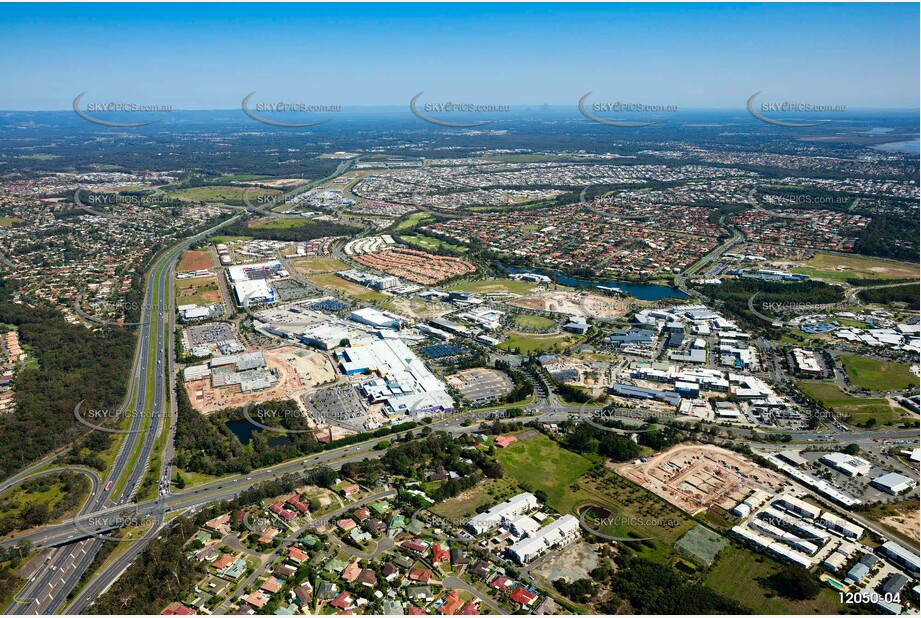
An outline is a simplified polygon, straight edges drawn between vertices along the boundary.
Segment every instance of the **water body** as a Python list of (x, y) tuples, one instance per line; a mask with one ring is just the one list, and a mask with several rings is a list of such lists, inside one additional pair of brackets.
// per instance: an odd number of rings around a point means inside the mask
[(873, 149), (886, 152), (902, 152), (916, 155), (921, 154), (921, 142), (917, 139), (911, 140), (885, 143), (873, 147)]
[[(230, 431), (236, 436), (243, 445), (248, 444), (253, 437), (255, 433), (265, 431), (249, 422), (245, 419), (238, 419), (240, 420), (229, 421), (225, 424)], [(269, 446), (279, 446), (287, 443), (289, 440), (286, 435), (270, 432), (267, 438)]]
[[(599, 285), (619, 288), (624, 292), (639, 300), (650, 301), (656, 301), (666, 298), (687, 298), (687, 295), (679, 290), (667, 286), (652, 284), (641, 284), (623, 283), (616, 281), (587, 281), (576, 279), (551, 271), (546, 271), (539, 269), (523, 269), (501, 265), (499, 267), (509, 273), (514, 274), (531, 272), (548, 276), (556, 282), (563, 285), (580, 288), (594, 288)], [(595, 290), (601, 294), (600, 290)]]
[(894, 130), (891, 128), (875, 127), (865, 133), (868, 135), (880, 135), (892, 132)]

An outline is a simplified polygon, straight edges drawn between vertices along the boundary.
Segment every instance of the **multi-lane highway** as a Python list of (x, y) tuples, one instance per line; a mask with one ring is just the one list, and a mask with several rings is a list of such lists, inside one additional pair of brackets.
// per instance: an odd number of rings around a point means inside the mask
[[(238, 218), (234, 217), (202, 233), (187, 239), (162, 253), (155, 259), (148, 276), (141, 316), (135, 362), (129, 383), (129, 389), (123, 411), (130, 420), (128, 433), (121, 434), (122, 441), (101, 487), (97, 486), (77, 516), (90, 517), (95, 513), (127, 502), (142, 483), (162, 425), (167, 398), (164, 365), (165, 343), (173, 337), (169, 328), (172, 324), (171, 269), (184, 250), (191, 244)], [(70, 537), (59, 540), (60, 545), (50, 553), (43, 568), (19, 591), (6, 609), (6, 613), (25, 614), (49, 614), (60, 609), (105, 541), (100, 538), (88, 537), (75, 528)]]

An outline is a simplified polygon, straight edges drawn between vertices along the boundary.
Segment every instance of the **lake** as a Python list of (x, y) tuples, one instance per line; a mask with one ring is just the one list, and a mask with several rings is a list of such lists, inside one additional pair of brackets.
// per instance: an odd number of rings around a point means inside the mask
[[(548, 276), (558, 283), (567, 286), (581, 288), (594, 288), (599, 285), (619, 288), (624, 292), (639, 300), (650, 301), (656, 301), (667, 298), (673, 298), (684, 299), (688, 296), (679, 290), (666, 286), (654, 284), (643, 284), (623, 283), (616, 281), (588, 281), (576, 279), (551, 271), (546, 271), (539, 269), (522, 269), (506, 266), (499, 264), (500, 268), (511, 274), (527, 273), (531, 272)], [(602, 293), (599, 289), (595, 291)]]
[(918, 139), (885, 143), (873, 147), (873, 149), (886, 152), (902, 152), (916, 155), (921, 154), (921, 144)]
[[(225, 423), (227, 427), (239, 440), (244, 445), (248, 444), (255, 433), (265, 431), (244, 419), (229, 421)], [(287, 443), (290, 439), (285, 435), (273, 432), (269, 432), (267, 438), (269, 446), (279, 446)]]

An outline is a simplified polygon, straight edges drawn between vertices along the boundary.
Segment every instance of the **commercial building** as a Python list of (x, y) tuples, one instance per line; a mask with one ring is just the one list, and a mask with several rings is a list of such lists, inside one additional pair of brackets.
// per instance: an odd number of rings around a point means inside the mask
[(918, 554), (911, 551), (892, 541), (887, 541), (880, 547), (879, 551), (886, 557), (896, 564), (917, 575), (921, 564), (921, 559)]
[(815, 352), (811, 350), (805, 350), (801, 348), (795, 348), (791, 351), (794, 364), (794, 370), (798, 373), (819, 376), (824, 375), (823, 369)]
[(788, 495), (781, 495), (774, 501), (774, 505), (805, 518), (814, 519), (818, 518), (821, 513), (820, 508)]
[(398, 328), (406, 321), (399, 316), (390, 312), (381, 311), (370, 307), (365, 307), (354, 311), (349, 314), (349, 319), (361, 324), (363, 324), (377, 328)]
[(361, 393), (373, 403), (384, 403), (390, 420), (400, 420), (401, 416), (435, 412), (453, 412), (454, 403), (445, 386), (401, 340), (389, 338), (377, 340), (363, 340), (359, 342), (352, 342), (352, 346), (341, 351), (339, 355), (341, 369), (347, 376), (373, 372), (377, 377), (361, 384)]
[(611, 385), (609, 392), (614, 395), (625, 397), (650, 400), (657, 400), (665, 402), (675, 406), (679, 405), (681, 401), (681, 395), (674, 391), (661, 391), (623, 384), (617, 384)]
[(298, 335), (298, 339), (303, 343), (324, 350), (329, 350), (339, 346), (343, 339), (349, 339), (351, 332), (343, 326), (336, 323), (319, 323), (306, 328)]
[(871, 463), (861, 458), (841, 453), (829, 453), (820, 458), (821, 462), (851, 477), (866, 475), (871, 471), (872, 467)]
[(828, 529), (838, 533), (847, 538), (856, 540), (862, 537), (864, 532), (864, 528), (826, 511), (818, 519), (818, 523)]
[(870, 481), (871, 486), (891, 494), (896, 495), (909, 490), (915, 487), (916, 483), (913, 479), (897, 473), (886, 473)]
[(261, 303), (275, 303), (275, 293), (266, 280), (243, 280), (236, 282), (232, 282), (232, 285), (236, 301), (239, 306)]
[(232, 266), (227, 269), (227, 277), (229, 282), (234, 283), (245, 281), (253, 281), (270, 279), (279, 275), (282, 270), (281, 262), (275, 261), (270, 262)]

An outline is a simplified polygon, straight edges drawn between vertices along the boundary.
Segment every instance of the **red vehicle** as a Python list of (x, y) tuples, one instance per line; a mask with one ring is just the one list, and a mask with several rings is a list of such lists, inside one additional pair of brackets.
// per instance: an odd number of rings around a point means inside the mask
[(110, 491), (113, 485), (113, 481), (109, 481), (106, 485), (104, 491)]

